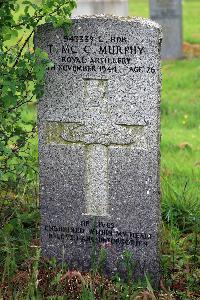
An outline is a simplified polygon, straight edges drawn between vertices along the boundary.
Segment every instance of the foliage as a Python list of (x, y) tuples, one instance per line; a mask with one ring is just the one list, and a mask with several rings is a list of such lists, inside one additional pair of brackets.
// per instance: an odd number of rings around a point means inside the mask
[(75, 0), (44, 0), (36, 2), (26, 0), (21, 3), (15, 0), (9, 0), (1, 2), (0, 11), (0, 25), (1, 29), (0, 38), (0, 52), (1, 76), (0, 117), (0, 152), (1, 156), (0, 161), (0, 175), (1, 183), (10, 187), (22, 182), (32, 170), (33, 174), (29, 177), (30, 183), (37, 170), (29, 161), (30, 157), (30, 148), (27, 141), (34, 136), (36, 131), (36, 127), (35, 120), (29, 120), (23, 116), (24, 108), (33, 103), (42, 95), (42, 87), (44, 82), (45, 70), (50, 64), (47, 53), (43, 52), (38, 48), (33, 51), (32, 44), (33, 35), (39, 25), (45, 22), (51, 22), (54, 27), (65, 27), (69, 25), (71, 12), (75, 5)]
[(162, 212), (163, 220), (167, 223), (172, 224), (178, 228), (183, 232), (191, 232), (200, 231), (200, 223), (199, 225), (200, 217), (200, 202), (197, 195), (195, 195), (194, 191), (191, 187), (190, 182), (186, 182), (179, 186), (178, 183), (175, 187), (172, 183), (171, 180), (167, 180), (167, 178), (164, 178), (162, 186), (163, 191)]

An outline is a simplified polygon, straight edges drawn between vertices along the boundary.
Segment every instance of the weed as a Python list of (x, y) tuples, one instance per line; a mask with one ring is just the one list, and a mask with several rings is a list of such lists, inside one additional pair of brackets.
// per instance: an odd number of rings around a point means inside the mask
[(126, 271), (127, 277), (127, 281), (129, 285), (130, 285), (133, 279), (134, 270), (135, 264), (133, 259), (133, 255), (131, 251), (124, 251), (123, 256), (123, 260)]

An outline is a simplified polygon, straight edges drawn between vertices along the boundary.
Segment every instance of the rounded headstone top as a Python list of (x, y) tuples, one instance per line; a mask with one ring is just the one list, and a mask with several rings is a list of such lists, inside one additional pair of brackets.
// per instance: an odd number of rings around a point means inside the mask
[(137, 23), (147, 27), (153, 27), (159, 29), (161, 32), (161, 28), (162, 28), (159, 24), (154, 21), (140, 17), (135, 17), (129, 16), (125, 17), (123, 16), (119, 16), (103, 14), (98, 14), (94, 15), (90, 15), (76, 16), (72, 18), (72, 22), (74, 20), (95, 20), (100, 20), (104, 21), (106, 20), (128, 22), (133, 23)]

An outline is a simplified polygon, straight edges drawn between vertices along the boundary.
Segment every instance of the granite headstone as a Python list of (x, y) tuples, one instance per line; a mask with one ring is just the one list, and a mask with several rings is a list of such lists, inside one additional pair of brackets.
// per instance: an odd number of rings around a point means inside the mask
[(163, 40), (161, 53), (162, 59), (177, 59), (182, 57), (182, 0), (150, 0), (150, 15), (151, 19), (157, 22), (162, 26), (163, 32)]
[(73, 12), (73, 16), (89, 15), (100, 14), (112, 15), (121, 16), (127, 16), (128, 14), (128, 0), (77, 0), (77, 7)]
[(159, 185), (160, 97), (161, 82), (160, 77), (160, 54), (161, 32), (159, 25), (151, 21), (138, 18), (127, 18), (94, 16), (75, 18), (70, 32), (67, 36), (62, 29), (55, 30), (48, 24), (39, 28), (35, 38), (35, 45), (48, 52), (54, 66), (47, 72), (44, 96), (39, 102), (39, 151), (40, 173), (41, 229), (42, 252), (44, 256), (66, 260), (71, 269), (88, 270), (91, 266), (91, 257), (94, 253), (98, 254), (102, 248), (107, 250), (107, 260), (105, 266), (105, 273), (110, 276), (118, 271), (123, 277), (127, 273), (123, 258), (126, 253), (132, 254), (135, 262), (135, 277), (143, 277), (145, 273), (153, 276), (155, 286), (159, 280), (159, 250), (160, 192)]

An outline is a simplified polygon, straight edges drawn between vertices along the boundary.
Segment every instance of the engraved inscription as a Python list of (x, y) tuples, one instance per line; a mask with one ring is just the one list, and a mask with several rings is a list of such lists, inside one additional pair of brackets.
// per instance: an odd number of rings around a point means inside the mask
[[(63, 37), (62, 44), (58, 50), (56, 48), (53, 44), (48, 44), (47, 49), (50, 55), (57, 51), (58, 57), (58, 60), (54, 62), (54, 66), (49, 69), (52, 71), (65, 72), (71, 72), (75, 74), (86, 73), (91, 73), (92, 77), (96, 72), (100, 72), (103, 74), (113, 73), (112, 74), (120, 73), (120, 74), (128, 72), (134, 76), (139, 73), (145, 73), (148, 77), (157, 73), (154, 65), (144, 65), (141, 58), (145, 56), (149, 49), (144, 46), (142, 42), (130, 40), (124, 36), (113, 36), (115, 35), (107, 36), (81, 35), (70, 35)], [(135, 64), (134, 59), (140, 57), (141, 62)]]
[(116, 228), (114, 223), (104, 222), (100, 221), (95, 223), (95, 229), (94, 226), (89, 220), (81, 220), (80, 223), (75, 226), (70, 224), (61, 226), (54, 224), (45, 224), (44, 229), (48, 234), (49, 239), (53, 239), (66, 241), (70, 241), (74, 243), (89, 244), (95, 243), (99, 244), (104, 247), (113, 248), (118, 245), (128, 245), (139, 248), (144, 246), (147, 247), (150, 245), (151, 241), (154, 237), (152, 233), (140, 232), (134, 232), (127, 230), (121, 230)]

